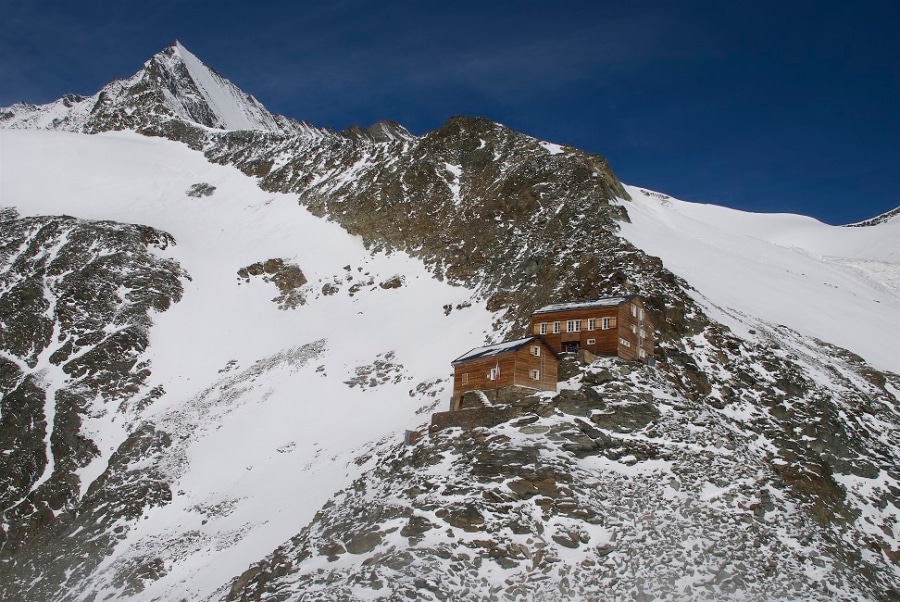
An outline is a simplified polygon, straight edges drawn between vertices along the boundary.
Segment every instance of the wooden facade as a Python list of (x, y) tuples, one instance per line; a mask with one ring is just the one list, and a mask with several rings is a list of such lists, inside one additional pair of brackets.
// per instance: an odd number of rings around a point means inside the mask
[(471, 391), (495, 391), (505, 389), (541, 390), (556, 391), (558, 355), (544, 338), (539, 336), (531, 336), (518, 340), (474, 349), (453, 361), (454, 373), (453, 398), (450, 408), (459, 409), (459, 401), (465, 393)]
[(645, 361), (653, 355), (654, 348), (653, 325), (646, 313), (641, 298), (636, 296), (606, 298), (589, 301), (553, 304), (533, 312), (529, 329), (532, 334), (543, 337), (557, 353), (574, 352), (582, 348), (601, 355), (617, 355), (624, 359)]

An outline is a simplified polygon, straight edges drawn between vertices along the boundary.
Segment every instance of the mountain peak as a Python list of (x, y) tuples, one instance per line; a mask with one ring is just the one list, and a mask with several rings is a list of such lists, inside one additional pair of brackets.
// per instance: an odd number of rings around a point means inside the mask
[(146, 67), (152, 70), (154, 63), (161, 67), (159, 74), (164, 85), (163, 90), (170, 92), (166, 96), (167, 104), (182, 118), (214, 129), (277, 131), (281, 129), (272, 115), (256, 99), (242, 91), (205, 64), (176, 39), (171, 46), (154, 56)]
[(102, 131), (128, 129), (141, 130), (158, 128), (167, 121), (178, 120), (217, 130), (247, 130), (277, 133), (296, 133), (296, 124), (290, 120), (273, 115), (252, 96), (244, 92), (205, 64), (176, 39), (167, 47), (150, 58), (140, 70), (128, 79), (114, 81), (90, 97), (70, 95), (44, 106), (16, 105), (0, 112), (0, 126), (17, 129), (50, 129), (91, 133)]
[(408, 140), (414, 137), (407, 129), (397, 122), (392, 120), (380, 120), (365, 128), (354, 125), (347, 128), (341, 133), (353, 139), (368, 140), (375, 142), (389, 142), (399, 140)]

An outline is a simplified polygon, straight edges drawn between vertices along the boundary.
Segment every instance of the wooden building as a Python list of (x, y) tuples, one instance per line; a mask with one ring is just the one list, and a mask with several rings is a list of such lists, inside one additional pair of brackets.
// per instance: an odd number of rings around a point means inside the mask
[(601, 355), (617, 355), (624, 359), (645, 361), (653, 355), (654, 348), (653, 325), (646, 314), (641, 297), (633, 295), (574, 302), (551, 304), (539, 309), (532, 314), (529, 331), (534, 335), (543, 337), (557, 353), (574, 352), (582, 348)]
[(454, 373), (453, 397), (451, 403), (451, 410), (461, 409), (462, 398), (468, 391), (479, 391), (491, 393), (492, 401), (498, 400), (503, 392), (512, 392), (534, 390), (556, 391), (558, 355), (542, 336), (530, 336), (519, 340), (473, 349), (453, 361)]

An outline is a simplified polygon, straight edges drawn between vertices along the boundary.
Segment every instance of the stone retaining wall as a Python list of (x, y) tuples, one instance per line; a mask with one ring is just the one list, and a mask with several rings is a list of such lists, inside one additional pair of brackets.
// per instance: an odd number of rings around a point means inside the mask
[(503, 405), (505, 406), (469, 408), (455, 411), (438, 412), (433, 414), (430, 428), (431, 432), (449, 427), (473, 428), (477, 426), (490, 427), (507, 421), (523, 413), (523, 408), (512, 405)]

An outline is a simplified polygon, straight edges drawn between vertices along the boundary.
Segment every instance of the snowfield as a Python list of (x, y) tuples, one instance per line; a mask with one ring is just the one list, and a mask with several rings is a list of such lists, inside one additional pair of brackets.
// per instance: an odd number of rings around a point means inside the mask
[[(160, 252), (180, 263), (190, 276), (182, 301), (155, 317), (148, 356), (152, 363), (151, 387), (161, 385), (166, 392), (139, 416), (128, 416), (97, 406), (85, 426), (103, 454), (80, 473), (85, 482), (96, 477), (135, 423), (148, 420), (183, 436), (166, 460), (176, 494), (171, 504), (151, 510), (108, 561), (109, 565), (165, 549), (175, 562), (166, 576), (149, 584), (140, 599), (206, 596), (304, 527), (329, 497), (357, 477), (362, 469), (355, 461), (368, 444), (387, 438), (402, 440), (405, 430), (423, 427), (436, 403), (442, 410), (449, 399), (450, 360), (484, 341), (493, 317), (468, 291), (435, 280), (420, 263), (401, 253), (373, 254), (340, 227), (312, 216), (290, 195), (265, 193), (235, 168), (214, 165), (182, 144), (128, 133), (91, 135), (19, 130), (0, 132), (0, 206), (14, 206), (23, 216), (65, 214), (80, 218), (145, 224), (170, 232), (178, 243)], [(299, 266), (309, 282), (302, 289), (306, 304), (284, 310), (271, 300), (279, 293), (274, 285), (252, 276), (248, 282), (238, 278), (237, 269), (274, 257)], [(196, 198), (186, 195), (192, 185), (205, 182), (217, 188), (211, 196)], [(398, 289), (379, 286), (398, 274), (405, 278)], [(472, 306), (445, 312), (444, 306), (471, 302)], [(321, 292), (326, 283), (338, 290), (329, 296)], [(111, 584), (95, 583), (95, 587), (116, 591)]]
[(712, 205), (685, 202), (634, 186), (626, 186), (633, 202), (624, 202), (632, 223), (622, 223), (622, 234), (637, 247), (662, 259), (668, 269), (685, 279), (696, 290), (696, 298), (713, 316), (744, 336), (742, 320), (727, 317), (736, 313), (777, 325), (781, 325), (854, 352), (878, 369), (900, 372), (900, 221), (897, 217), (877, 226), (859, 227), (829, 226), (809, 217), (789, 214), (754, 214)]

